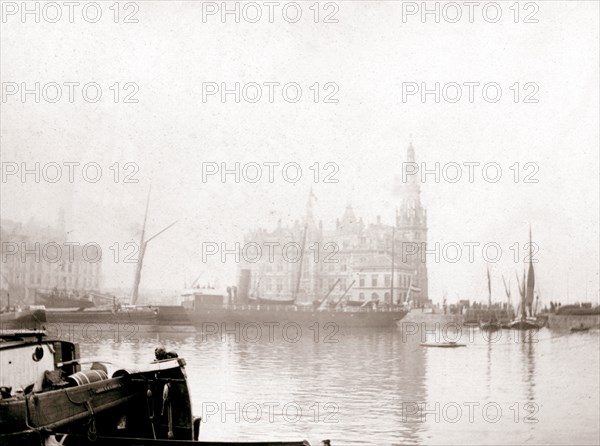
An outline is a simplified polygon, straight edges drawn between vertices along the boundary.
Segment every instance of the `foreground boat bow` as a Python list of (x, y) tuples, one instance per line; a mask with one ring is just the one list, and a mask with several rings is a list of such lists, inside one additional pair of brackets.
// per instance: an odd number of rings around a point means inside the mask
[[(117, 368), (111, 359), (91, 358), (79, 358), (78, 345), (68, 342), (48, 339), (43, 331), (14, 331), (0, 335), (0, 442), (1, 446), (105, 445), (166, 445), (189, 444), (208, 445), (243, 444), (247, 446), (307, 446), (308, 442), (247, 442), (239, 443), (199, 442), (200, 418), (193, 418), (184, 360), (174, 352), (168, 352), (161, 348), (155, 350), (156, 361), (139, 365), (121, 363)], [(109, 377), (107, 365), (116, 370)], [(327, 440), (322, 445), (330, 445)]]

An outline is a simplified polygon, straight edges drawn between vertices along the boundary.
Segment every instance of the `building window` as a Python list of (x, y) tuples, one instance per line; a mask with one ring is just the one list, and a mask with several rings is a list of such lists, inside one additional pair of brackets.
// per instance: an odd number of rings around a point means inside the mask
[(282, 279), (277, 279), (277, 292), (281, 292), (283, 289), (283, 284)]
[(360, 287), (364, 287), (365, 285), (365, 277), (364, 275), (360, 275), (359, 278), (359, 285)]
[(377, 287), (378, 285), (378, 275), (372, 275), (371, 278), (371, 286), (373, 287)]
[(376, 293), (372, 293), (372, 297), (371, 295), (372, 300), (379, 300), (379, 295)]
[(387, 274), (384, 276), (384, 280), (385, 286), (391, 286), (391, 275)]
[(342, 272), (346, 272), (347, 270), (347, 265), (345, 261), (342, 264), (341, 262), (340, 269)]
[(361, 292), (360, 294), (359, 292), (359, 300), (364, 301), (365, 299), (365, 294)]
[(272, 282), (270, 278), (266, 279), (266, 289), (267, 291), (271, 291), (272, 289)]

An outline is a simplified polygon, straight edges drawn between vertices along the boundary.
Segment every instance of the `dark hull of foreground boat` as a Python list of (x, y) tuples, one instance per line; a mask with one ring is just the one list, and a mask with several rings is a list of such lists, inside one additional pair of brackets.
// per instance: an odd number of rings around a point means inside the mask
[(136, 444), (134, 438), (168, 438), (192, 440), (194, 433), (190, 399), (182, 359), (173, 359), (149, 364), (141, 371), (124, 369), (116, 373), (114, 377), (76, 386), (38, 392), (32, 392), (23, 396), (0, 399), (0, 446), (36, 446), (58, 444), (43, 442), (52, 432), (94, 438), (99, 435), (107, 439), (103, 444), (114, 444), (107, 438), (128, 437), (129, 444)]
[(316, 323), (322, 327), (328, 323), (332, 323), (339, 327), (392, 327), (407, 314), (407, 311), (399, 309), (381, 309), (373, 310), (369, 309), (323, 310), (316, 310), (311, 307), (306, 308), (293, 306), (240, 305), (222, 306), (197, 306), (188, 311), (190, 319), (196, 327), (202, 330), (209, 324), (234, 323), (271, 323), (276, 322), (280, 324), (293, 323), (308, 327), (312, 326)]

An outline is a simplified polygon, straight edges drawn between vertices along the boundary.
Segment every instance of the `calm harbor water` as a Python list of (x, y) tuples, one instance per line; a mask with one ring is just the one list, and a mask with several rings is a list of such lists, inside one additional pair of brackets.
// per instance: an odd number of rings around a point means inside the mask
[(505, 331), (491, 339), (476, 330), (462, 330), (461, 340), (467, 347), (448, 349), (419, 346), (426, 334), (428, 341), (444, 340), (443, 334), (408, 333), (395, 329), (355, 330), (326, 337), (327, 333), (305, 332), (295, 343), (275, 333), (271, 340), (265, 333), (254, 343), (255, 335), (245, 332), (237, 340), (234, 334), (208, 336), (193, 332), (136, 333), (127, 343), (104, 339), (98, 342), (81, 341), (81, 354), (117, 358), (125, 361), (146, 362), (153, 360), (153, 349), (160, 344), (186, 359), (195, 415), (204, 415), (200, 439), (226, 441), (308, 439), (313, 445), (330, 438), (333, 445), (451, 444), (495, 445), (514, 444), (600, 444), (599, 331), (571, 334), (543, 329), (527, 339), (518, 332)]

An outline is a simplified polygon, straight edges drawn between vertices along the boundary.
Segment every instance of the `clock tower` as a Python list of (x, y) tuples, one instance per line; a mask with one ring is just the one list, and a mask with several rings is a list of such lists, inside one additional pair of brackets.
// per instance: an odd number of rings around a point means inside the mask
[[(410, 299), (418, 303), (422, 303), (428, 300), (428, 289), (427, 268), (423, 251), (426, 247), (427, 237), (427, 213), (421, 204), (420, 175), (409, 175), (403, 183), (401, 189), (401, 205), (396, 211), (396, 228), (400, 241), (404, 243), (414, 243), (417, 253), (407, 256), (406, 263), (414, 272)], [(415, 150), (411, 142), (407, 148), (406, 162), (415, 163)], [(406, 252), (401, 249), (395, 252)]]

